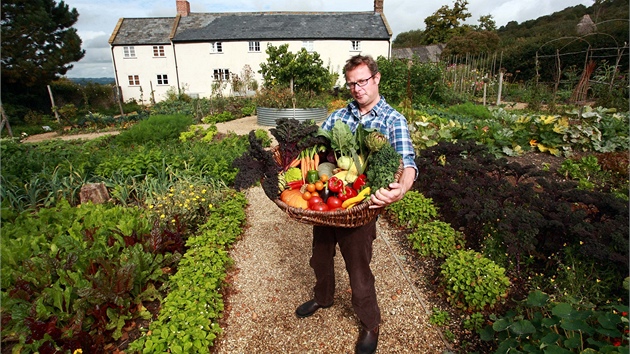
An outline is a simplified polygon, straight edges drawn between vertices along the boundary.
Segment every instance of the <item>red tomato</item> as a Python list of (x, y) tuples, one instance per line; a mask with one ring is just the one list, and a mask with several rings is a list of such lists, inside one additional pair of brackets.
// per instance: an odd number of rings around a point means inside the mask
[(330, 209), (334, 209), (340, 207), (341, 207), (343, 202), (337, 197), (332, 196), (328, 198), (326, 203)]
[(309, 207), (312, 205), (319, 203), (323, 203), (323, 199), (321, 197), (317, 196), (312, 196), (308, 199), (308, 203)]
[(325, 203), (321, 202), (317, 203), (315, 203), (310, 205), (310, 209), (316, 211), (328, 211), (329, 209), (329, 208)]

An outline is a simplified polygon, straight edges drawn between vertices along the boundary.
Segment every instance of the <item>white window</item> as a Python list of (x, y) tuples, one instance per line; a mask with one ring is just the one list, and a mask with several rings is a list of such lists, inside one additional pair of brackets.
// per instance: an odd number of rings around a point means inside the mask
[(249, 44), (249, 52), (259, 52), (261, 51), (260, 46), (260, 42), (258, 41), (250, 41)]
[(124, 54), (124, 58), (134, 58), (136, 57), (135, 52), (135, 47), (133, 46), (124, 46), (123, 49)]
[(351, 50), (354, 51), (360, 51), (361, 49), (361, 41), (351, 41)]
[(157, 84), (160, 85), (168, 85), (168, 78), (166, 74), (158, 74), (157, 77)]
[(214, 69), (213, 72), (213, 76), (214, 80), (220, 81), (221, 80), (229, 80), (229, 69)]
[(129, 75), (128, 77), (128, 81), (130, 86), (140, 86), (139, 75)]
[(160, 45), (161, 46), (153, 46), (153, 56), (156, 57), (164, 57), (165, 55), (164, 46)]
[(314, 50), (314, 42), (312, 41), (303, 41), (302, 44), (302, 48), (306, 49), (307, 52), (313, 52)]
[(221, 53), (223, 52), (222, 47), (222, 42), (213, 42), (209, 44), (211, 45), (210, 52), (213, 53)]

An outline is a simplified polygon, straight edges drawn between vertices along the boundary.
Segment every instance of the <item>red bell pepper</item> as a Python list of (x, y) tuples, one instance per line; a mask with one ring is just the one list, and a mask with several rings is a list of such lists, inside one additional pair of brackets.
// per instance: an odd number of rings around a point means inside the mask
[(353, 183), (352, 187), (357, 191), (360, 191), (366, 184), (366, 175), (361, 173)]
[(343, 191), (338, 193), (337, 196), (342, 202), (358, 195), (357, 191), (348, 185), (344, 186)]
[(344, 185), (343, 181), (338, 178), (334, 176), (332, 176), (328, 181), (328, 189), (332, 192), (336, 193), (340, 193), (341, 192)]

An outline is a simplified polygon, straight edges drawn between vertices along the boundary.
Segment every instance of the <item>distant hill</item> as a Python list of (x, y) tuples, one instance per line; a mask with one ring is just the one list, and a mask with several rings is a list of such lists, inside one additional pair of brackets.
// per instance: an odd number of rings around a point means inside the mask
[(105, 85), (115, 84), (115, 78), (102, 77), (100, 78), (68, 78), (68, 81), (69, 80), (76, 83), (80, 85), (85, 85), (89, 83), (93, 83)]

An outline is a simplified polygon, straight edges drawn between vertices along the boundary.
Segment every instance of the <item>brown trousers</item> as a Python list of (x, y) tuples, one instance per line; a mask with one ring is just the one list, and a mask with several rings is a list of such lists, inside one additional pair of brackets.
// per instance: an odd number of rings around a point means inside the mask
[(336, 253), (336, 244), (338, 244), (346, 265), (352, 291), (352, 307), (366, 330), (372, 330), (378, 326), (381, 320), (380, 310), (377, 303), (376, 293), (374, 283), (375, 278), (370, 268), (373, 250), (373, 242), (376, 237), (376, 219), (364, 225), (356, 228), (349, 228), (314, 226), (313, 231), (313, 237), (312, 256), (310, 260), (310, 265), (314, 270), (316, 281), (314, 288), (314, 298), (317, 303), (324, 306), (332, 305), (335, 289), (334, 257)]

